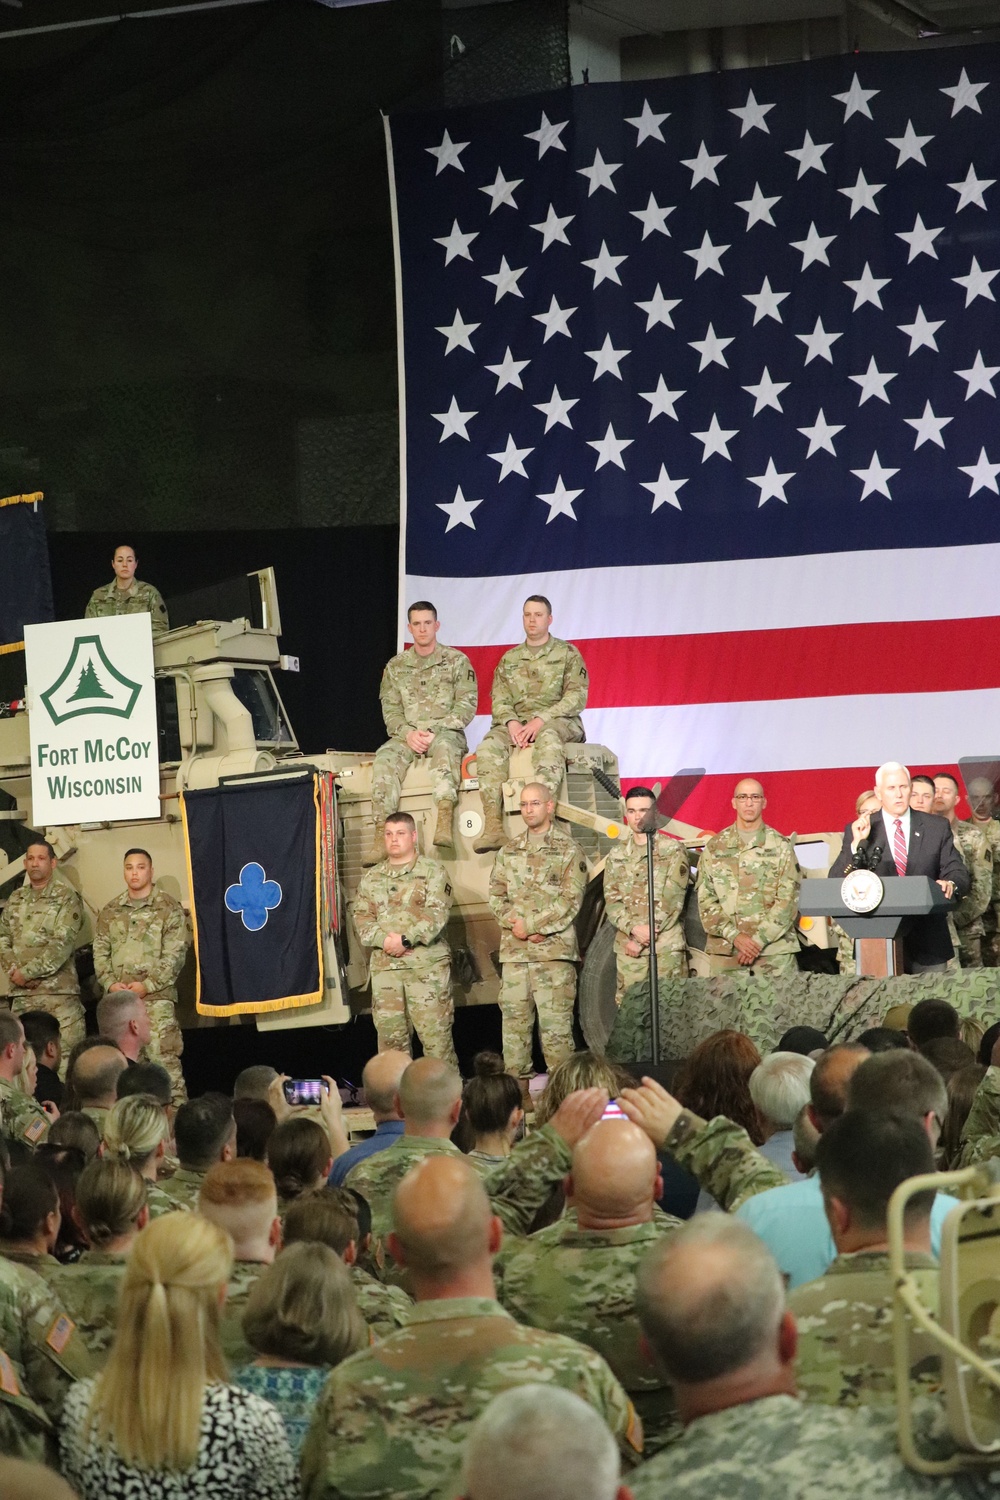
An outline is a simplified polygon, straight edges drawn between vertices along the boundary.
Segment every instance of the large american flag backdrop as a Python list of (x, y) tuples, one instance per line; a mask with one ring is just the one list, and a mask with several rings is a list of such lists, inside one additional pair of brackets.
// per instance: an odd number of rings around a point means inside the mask
[(402, 524), (400, 606), (424, 596), (438, 604), (444, 639), (468, 651), (480, 676), (480, 710), (469, 743), (487, 727), (492, 670), (503, 649), (521, 639), (520, 605), (530, 591), (553, 600), (554, 632), (579, 644), (591, 673), (586, 735), (616, 750), (624, 782), (656, 779), (693, 764), (709, 772), (679, 816), (704, 827), (726, 823), (734, 776), (760, 775), (769, 796), (768, 820), (787, 831), (843, 826), (876, 764), (893, 757), (922, 770), (1000, 751), (1000, 325), (1000, 50), (982, 47), (833, 58), (813, 63), (624, 85), (590, 85), (490, 106), (392, 117), (387, 128), (394, 193), (401, 331)]

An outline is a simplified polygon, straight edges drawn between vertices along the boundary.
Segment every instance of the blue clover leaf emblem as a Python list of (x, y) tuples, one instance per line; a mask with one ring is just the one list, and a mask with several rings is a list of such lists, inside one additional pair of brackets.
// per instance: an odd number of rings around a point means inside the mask
[(267, 923), (269, 911), (280, 904), (282, 897), (281, 885), (276, 881), (267, 879), (263, 868), (258, 862), (249, 862), (241, 868), (238, 882), (229, 886), (225, 893), (225, 903), (230, 912), (239, 913), (245, 928), (253, 932), (261, 930)]

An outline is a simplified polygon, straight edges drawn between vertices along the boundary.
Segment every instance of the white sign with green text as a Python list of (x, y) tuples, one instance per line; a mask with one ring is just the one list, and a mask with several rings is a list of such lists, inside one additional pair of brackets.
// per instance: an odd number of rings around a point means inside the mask
[(35, 826), (151, 818), (160, 816), (158, 745), (150, 616), (146, 613), (95, 619), (63, 621), (24, 627), (31, 754), (32, 821)]

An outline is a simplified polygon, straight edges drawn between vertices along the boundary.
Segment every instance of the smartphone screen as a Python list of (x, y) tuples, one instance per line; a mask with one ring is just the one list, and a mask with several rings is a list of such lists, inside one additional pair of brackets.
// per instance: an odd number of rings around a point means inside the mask
[(609, 1102), (602, 1115), (602, 1119), (606, 1119), (625, 1120), (627, 1117), (622, 1110), (616, 1101), (612, 1098)]
[(322, 1097), (323, 1083), (318, 1077), (286, 1080), (283, 1086), (286, 1101), (291, 1105), (306, 1105), (319, 1106)]

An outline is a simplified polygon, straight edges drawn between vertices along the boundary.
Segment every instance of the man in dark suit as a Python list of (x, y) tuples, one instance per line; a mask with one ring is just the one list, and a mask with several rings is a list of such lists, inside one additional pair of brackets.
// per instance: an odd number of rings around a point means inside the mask
[[(948, 898), (965, 896), (970, 887), (970, 875), (954, 844), (951, 828), (946, 818), (913, 810), (909, 806), (912, 779), (906, 767), (895, 761), (882, 765), (876, 773), (875, 787), (881, 806), (878, 812), (860, 814), (846, 830), (841, 851), (831, 869), (830, 876), (844, 876), (854, 866), (857, 853), (862, 845), (867, 853), (878, 847), (882, 852), (874, 868), (880, 876), (923, 875), (935, 880)], [(954, 952), (944, 911), (905, 920), (902, 929), (906, 973), (917, 973), (943, 970)]]

